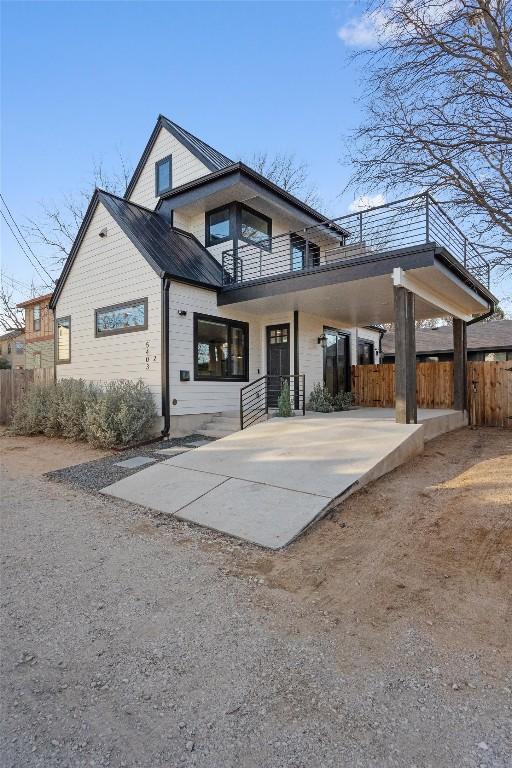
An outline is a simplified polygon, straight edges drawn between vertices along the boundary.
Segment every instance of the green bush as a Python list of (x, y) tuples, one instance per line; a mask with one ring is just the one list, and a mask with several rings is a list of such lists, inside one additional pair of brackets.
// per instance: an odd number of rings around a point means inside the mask
[(153, 397), (149, 389), (143, 382), (115, 381), (100, 387), (82, 380), (64, 379), (52, 385), (33, 385), (17, 403), (11, 427), (13, 433), (28, 435), (43, 434), (87, 441), (98, 447), (108, 448), (116, 446), (125, 446), (142, 440), (148, 436), (156, 413)]
[(11, 368), (11, 364), (10, 363), (6, 358), (0, 357), (0, 369), (9, 369)]
[(349, 392), (340, 392), (332, 398), (333, 411), (342, 411), (350, 409), (354, 401), (354, 397), (353, 393)]
[(45, 433), (49, 428), (48, 424), (53, 424), (53, 419), (55, 400), (54, 387), (36, 384), (30, 387), (26, 392), (23, 397), (18, 400), (14, 411), (11, 429), (14, 433), (28, 435), (41, 434)]
[(290, 389), (289, 382), (286, 380), (282, 387), (281, 391), (278, 397), (277, 403), (277, 407), (278, 415), (282, 417), (290, 417), (294, 415), (291, 405), (290, 394)]
[(85, 427), (88, 441), (95, 446), (109, 448), (117, 445), (125, 446), (141, 440), (147, 436), (156, 414), (154, 400), (150, 390), (140, 379), (137, 383), (129, 381), (113, 381), (106, 385), (97, 399), (89, 404), (86, 410)]
[(322, 383), (316, 383), (313, 387), (310, 394), (308, 402), (308, 410), (319, 412), (328, 413), (333, 411), (333, 399), (328, 389)]
[(64, 437), (75, 440), (87, 440), (86, 421), (87, 410), (92, 408), (100, 395), (100, 389), (93, 384), (80, 379), (61, 379), (55, 387), (57, 394), (57, 418), (59, 429), (58, 433)]

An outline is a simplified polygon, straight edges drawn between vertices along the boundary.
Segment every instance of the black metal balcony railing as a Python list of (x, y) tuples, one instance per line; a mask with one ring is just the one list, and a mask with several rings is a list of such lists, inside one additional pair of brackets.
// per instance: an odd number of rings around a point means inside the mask
[(428, 243), (443, 247), (480, 282), (489, 287), (490, 277), (490, 265), (430, 194), (421, 194), (394, 202), (337, 218), (293, 232), (289, 232), (254, 244), (247, 244), (224, 252), (222, 257), (223, 283), (225, 287), (238, 287), (251, 281), (307, 271), (324, 266), (356, 259), (369, 254), (377, 255)]

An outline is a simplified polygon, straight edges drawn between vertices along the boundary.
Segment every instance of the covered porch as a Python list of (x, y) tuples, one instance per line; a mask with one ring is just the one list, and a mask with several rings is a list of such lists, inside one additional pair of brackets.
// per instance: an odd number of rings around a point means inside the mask
[(415, 199), (355, 215), (359, 233), (357, 238), (348, 226), (347, 217), (302, 231), (300, 247), (297, 251), (298, 233), (278, 237), (256, 256), (255, 245), (240, 247), (236, 253), (225, 252), (223, 260), (225, 283), (218, 297), (218, 305), (231, 311), (238, 310), (263, 319), (277, 313), (289, 313), (294, 319), (293, 375), (305, 374), (310, 383), (311, 337), (317, 333), (316, 344), (324, 343), (325, 331), (313, 318), (329, 318), (330, 328), (377, 327), (394, 323), (396, 342), (395, 387), (396, 399), (395, 418), (398, 423), (417, 424), (415, 324), (417, 320), (445, 318), (452, 324), (454, 343), (454, 407), (458, 412), (466, 410), (466, 325), (492, 312), (496, 302), (487, 285), (487, 264), (461, 233), (430, 198), (422, 196), (421, 205)]

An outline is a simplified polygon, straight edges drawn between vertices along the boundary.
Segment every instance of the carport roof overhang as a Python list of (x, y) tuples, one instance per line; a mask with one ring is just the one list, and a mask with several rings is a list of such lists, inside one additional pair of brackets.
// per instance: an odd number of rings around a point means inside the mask
[(253, 281), (241, 286), (223, 289), (218, 296), (219, 307), (237, 304), (247, 312), (258, 315), (297, 310), (310, 314), (321, 315), (346, 326), (356, 326), (394, 322), (394, 285), (403, 285), (416, 295), (415, 315), (417, 320), (448, 316), (454, 316), (466, 320), (493, 309), (498, 300), (444, 249), (428, 246), (421, 246), (385, 254), (373, 254), (292, 274), (288, 273)]

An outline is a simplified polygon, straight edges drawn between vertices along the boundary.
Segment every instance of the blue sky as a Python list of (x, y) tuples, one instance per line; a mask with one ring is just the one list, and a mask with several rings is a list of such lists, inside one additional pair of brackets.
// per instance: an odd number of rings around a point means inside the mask
[[(345, 213), (351, 197), (340, 197), (350, 170), (343, 166), (344, 140), (360, 118), (357, 102), (360, 74), (350, 58), (351, 51), (337, 35), (337, 30), (361, 12), (352, 2), (12, 2), (2, 3), (2, 140), (1, 191), (19, 224), (40, 216), (40, 202), (53, 203), (88, 186), (94, 164), (101, 161), (107, 170), (117, 168), (119, 151), (135, 165), (160, 111), (233, 158), (249, 159), (254, 151), (291, 152), (309, 165), (311, 177), (332, 216)], [(26, 284), (36, 276), (7, 229), (2, 225), (2, 271)]]

